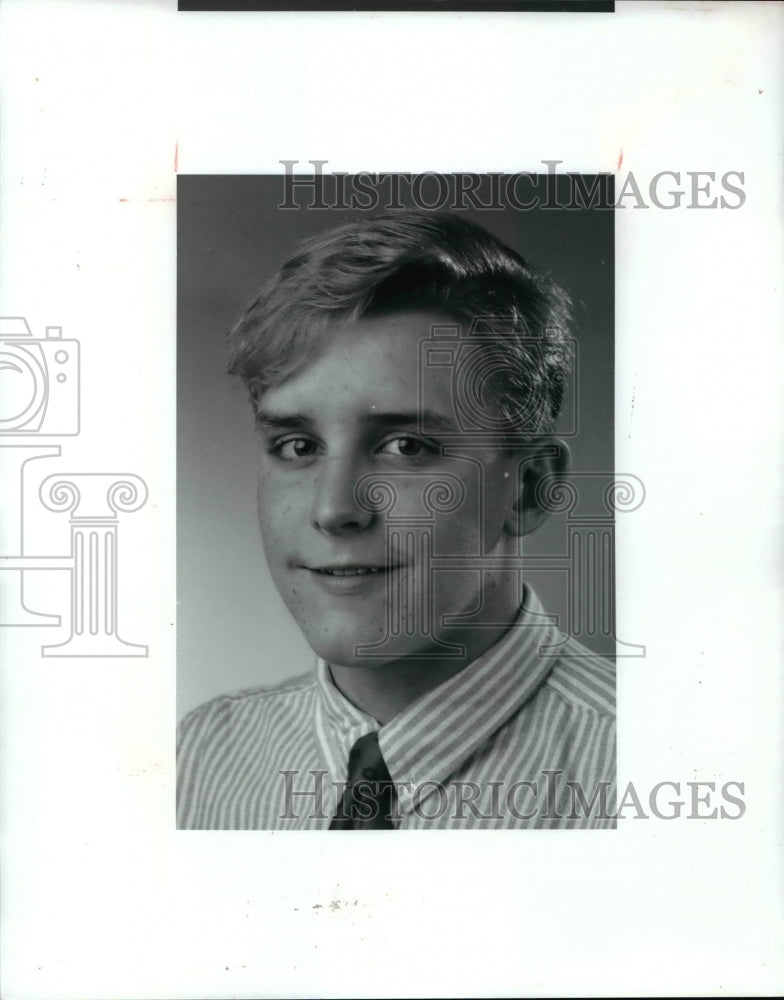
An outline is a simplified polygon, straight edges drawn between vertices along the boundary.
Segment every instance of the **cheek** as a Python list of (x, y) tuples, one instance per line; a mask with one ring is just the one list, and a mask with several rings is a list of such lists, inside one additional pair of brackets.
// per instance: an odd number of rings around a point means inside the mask
[(476, 491), (467, 491), (461, 506), (455, 512), (436, 515), (434, 526), (434, 545), (437, 555), (462, 554), (486, 555), (494, 549), (503, 533), (505, 523), (511, 509), (511, 500), (504, 489), (489, 490), (482, 501)]
[(285, 549), (301, 526), (301, 512), (297, 510), (296, 495), (293, 491), (282, 489), (280, 485), (269, 478), (259, 478), (257, 493), (257, 517), (266, 552), (271, 554), (278, 550)]
[(465, 554), (479, 554), (481, 534), (480, 522), (481, 518), (480, 509), (475, 497), (468, 495), (457, 511), (436, 515), (433, 534), (434, 554), (441, 556)]
[(488, 497), (484, 513), (484, 539), (487, 552), (494, 548), (503, 533), (505, 524), (508, 518), (513, 515), (514, 497), (507, 492), (500, 490), (495, 494)]

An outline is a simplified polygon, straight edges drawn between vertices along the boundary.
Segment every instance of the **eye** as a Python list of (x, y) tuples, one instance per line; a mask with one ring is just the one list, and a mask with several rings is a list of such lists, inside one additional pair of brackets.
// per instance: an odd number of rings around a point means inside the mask
[(298, 438), (290, 438), (281, 442), (275, 443), (271, 449), (272, 453), (282, 460), (291, 462), (310, 457), (315, 454), (317, 450), (317, 444), (309, 439), (300, 437)]
[(437, 452), (435, 446), (419, 438), (410, 436), (397, 436), (386, 441), (379, 449), (381, 453), (394, 455), (405, 458), (418, 458)]

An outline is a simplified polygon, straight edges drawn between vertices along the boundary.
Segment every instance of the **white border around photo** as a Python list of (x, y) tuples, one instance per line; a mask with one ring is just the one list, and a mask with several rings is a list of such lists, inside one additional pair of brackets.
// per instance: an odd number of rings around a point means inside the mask
[[(24, 316), (37, 340), (53, 325), (80, 344), (80, 433), (45, 440), (62, 454), (28, 464), (20, 504), (26, 532), (21, 556), (53, 560), (68, 554), (67, 512), (41, 509), (38, 490), (46, 474), (138, 476), (149, 492), (138, 511), (117, 513), (117, 633), (147, 655), (43, 656), (47, 627), (0, 628), (2, 720), (3, 995), (16, 1000), (294, 996), (448, 996), (769, 995), (782, 989), (782, 703), (780, 602), (782, 371), (781, 4), (619, 3), (615, 14), (178, 14), (173, 3), (5, 1), (0, 5), (2, 93), (0, 316)], [(679, 782), (685, 807), (677, 820), (640, 819), (631, 807), (615, 832), (427, 833), (353, 841), (308, 834), (175, 831), (174, 820), (175, 628), (175, 281), (176, 173), (278, 173), (284, 159), (326, 159), (329, 171), (537, 171), (550, 159), (564, 172), (633, 174), (645, 196), (660, 171), (680, 173), (684, 202), (672, 211), (626, 199), (616, 218), (616, 468), (644, 480), (646, 505), (618, 526), (618, 634), (647, 644), (646, 659), (619, 661), (619, 779), (645, 796), (660, 781)], [(742, 206), (691, 209), (693, 171), (742, 174)], [(724, 784), (744, 783), (742, 816), (694, 819), (691, 781)], [(63, 609), (63, 572), (24, 572), (29, 607)]]

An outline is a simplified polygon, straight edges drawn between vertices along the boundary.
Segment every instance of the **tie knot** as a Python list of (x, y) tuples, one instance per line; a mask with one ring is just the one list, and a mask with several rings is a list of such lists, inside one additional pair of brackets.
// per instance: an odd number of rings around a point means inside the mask
[(357, 740), (349, 755), (348, 763), (347, 786), (329, 829), (394, 829), (390, 814), (393, 802), (394, 791), (389, 772), (380, 749), (377, 732), (372, 732)]
[(361, 776), (371, 780), (389, 780), (389, 774), (379, 745), (378, 732), (371, 732), (356, 741), (349, 755), (348, 778), (349, 783), (354, 783)]

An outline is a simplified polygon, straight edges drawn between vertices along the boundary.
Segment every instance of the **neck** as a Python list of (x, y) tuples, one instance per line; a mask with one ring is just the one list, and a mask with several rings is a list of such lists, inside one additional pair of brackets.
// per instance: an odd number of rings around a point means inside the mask
[(329, 665), (333, 681), (340, 692), (355, 706), (373, 717), (382, 725), (394, 718), (416, 700), (462, 671), (494, 645), (507, 631), (517, 617), (519, 606), (515, 589), (515, 596), (503, 618), (495, 618), (508, 623), (494, 627), (475, 627), (480, 623), (476, 621), (470, 626), (452, 629), (440, 636), (443, 640), (463, 646), (465, 653), (459, 657), (418, 657), (414, 654), (379, 664), (346, 666)]

